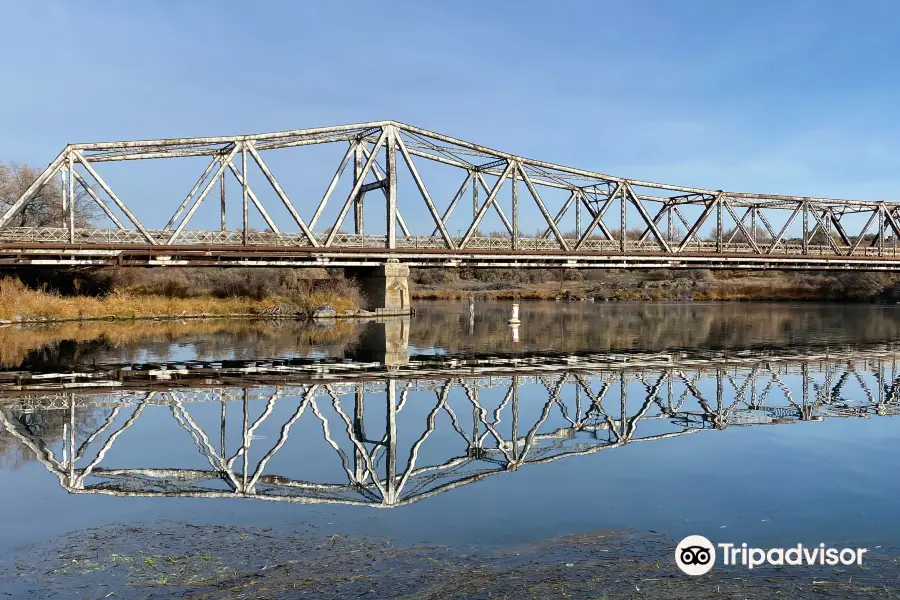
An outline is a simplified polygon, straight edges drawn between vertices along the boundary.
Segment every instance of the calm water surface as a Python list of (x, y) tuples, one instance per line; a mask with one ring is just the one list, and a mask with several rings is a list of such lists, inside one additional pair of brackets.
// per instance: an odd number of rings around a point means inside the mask
[[(384, 536), (399, 544), (435, 544), (457, 548), (504, 548), (544, 539), (606, 529), (657, 532), (676, 540), (687, 534), (763, 546), (829, 543), (895, 548), (900, 540), (899, 481), (892, 464), (900, 451), (897, 387), (900, 328), (900, 307), (823, 305), (523, 303), (517, 332), (508, 325), (509, 304), (457, 303), (422, 303), (413, 319), (386, 323), (295, 324), (209, 322), (63, 325), (39, 330), (0, 329), (0, 360), (4, 369), (0, 429), (0, 560), (6, 561), (26, 547), (93, 526), (162, 522), (270, 527), (277, 530), (309, 525), (324, 534)], [(95, 378), (59, 378), (58, 374), (90, 372)], [(116, 387), (82, 387), (112, 381)]]

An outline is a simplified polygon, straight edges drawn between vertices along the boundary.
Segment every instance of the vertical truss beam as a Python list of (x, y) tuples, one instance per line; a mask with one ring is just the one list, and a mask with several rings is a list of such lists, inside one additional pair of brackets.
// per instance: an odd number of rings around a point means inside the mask
[(67, 179), (68, 193), (69, 200), (68, 205), (67, 223), (69, 236), (69, 244), (75, 244), (75, 221), (76, 199), (74, 188), (74, 163), (72, 154), (70, 153), (67, 159), (67, 167), (68, 175)]
[(397, 131), (394, 126), (390, 125), (386, 127), (387, 135), (385, 147), (386, 151), (386, 187), (384, 188), (386, 192), (386, 212), (387, 226), (386, 231), (387, 235), (386, 246), (389, 249), (396, 249), (396, 243), (397, 201), (397, 171), (396, 162), (397, 140)]
[(68, 194), (67, 177), (69, 172), (68, 165), (59, 169), (60, 178), (61, 213), (61, 226), (65, 228), (65, 220), (68, 210)]
[(511, 188), (512, 210), (512, 220), (511, 247), (514, 251), (519, 250), (519, 211), (517, 187), (518, 173), (520, 166), (519, 161), (514, 161), (514, 167), (511, 173)]
[(721, 253), (724, 251), (723, 244), (723, 205), (724, 195), (719, 194), (716, 199), (716, 228), (715, 232), (716, 248), (716, 252)]
[[(247, 174), (247, 152), (245, 144), (241, 144), (241, 170), (242, 176), (239, 181), (242, 188), (242, 233), (243, 243), (245, 246), (249, 245), (249, 221), (248, 206), (249, 186)], [(224, 442), (222, 453), (224, 454)], [(233, 164), (229, 163), (232, 168)]]
[(802, 204), (802, 234), (801, 238), (802, 242), (802, 255), (808, 255), (809, 247), (809, 229), (808, 225), (809, 203), (805, 201)]
[[(576, 238), (579, 238), (581, 234), (581, 202), (576, 202), (575, 206), (576, 208), (576, 213), (575, 217), (576, 225)], [(570, 198), (574, 198), (575, 191), (570, 196)], [(562, 211), (562, 215), (564, 215), (566, 211)], [(563, 207), (567, 210), (567, 206)], [(554, 221), (558, 224), (558, 220)], [(546, 232), (544, 236), (546, 238)]]

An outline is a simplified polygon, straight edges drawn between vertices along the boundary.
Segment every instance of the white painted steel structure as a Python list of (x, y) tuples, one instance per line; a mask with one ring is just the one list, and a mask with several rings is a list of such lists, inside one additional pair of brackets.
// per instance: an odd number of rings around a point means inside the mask
[[(77, 144), (68, 145), (0, 219), (0, 265), (281, 266), (363, 266), (397, 260), (413, 266), (612, 267), (855, 269), (900, 269), (896, 243), (900, 235), (900, 203), (729, 192), (624, 178), (518, 156), (395, 121), (379, 122), (251, 135)], [(148, 228), (99, 173), (104, 162), (209, 157), (207, 166), (163, 228)], [(344, 148), (342, 159), (321, 183), (324, 193), (316, 205), (298, 205), (286, 192), (263, 156), (281, 149), (334, 143)], [(57, 228), (16, 227), (22, 208), (59, 177), (65, 215)], [(99, 206), (114, 228), (77, 227), (72, 206), (77, 185)], [(423, 161), (457, 172), (460, 185), (449, 197), (437, 198), (421, 173)], [(212, 195), (218, 183), (221, 188), (221, 227), (219, 231), (187, 229), (198, 208)], [(226, 231), (225, 178), (230, 172), (238, 184), (242, 221), (238, 230)], [(384, 202), (386, 220), (376, 235), (366, 234), (363, 207), (371, 192)], [(525, 202), (538, 211), (547, 229), (539, 236), (523, 234), (518, 220)], [(447, 222), (470, 192), (473, 207), (465, 228), (452, 235)], [(278, 222), (257, 195), (261, 185), (271, 189), (290, 222)], [(406, 221), (402, 211), (420, 201), (427, 210), (428, 223)], [(505, 231), (487, 236), (479, 229), (489, 211), (496, 214)], [(252, 231), (248, 221), (252, 209), (265, 221), (268, 231)], [(335, 192), (342, 177), (353, 178), (347, 197), (336, 197)], [(564, 190), (565, 201), (549, 203), (547, 190)], [(575, 232), (562, 230), (563, 218), (575, 212)], [(409, 189), (399, 189), (398, 169), (409, 172)], [(248, 168), (251, 161), (263, 176), (251, 184)], [(327, 207), (337, 208), (335, 221), (324, 222)]]

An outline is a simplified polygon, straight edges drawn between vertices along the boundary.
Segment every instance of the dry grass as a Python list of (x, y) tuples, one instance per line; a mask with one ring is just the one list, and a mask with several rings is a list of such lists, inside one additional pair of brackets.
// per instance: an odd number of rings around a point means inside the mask
[(67, 320), (92, 319), (132, 319), (199, 316), (208, 317), (243, 316), (263, 315), (267, 309), (283, 304), (294, 306), (306, 313), (321, 305), (330, 305), (338, 312), (359, 308), (358, 298), (341, 289), (318, 289), (307, 292), (297, 292), (289, 298), (275, 297), (260, 299), (244, 297), (219, 298), (208, 296), (184, 298), (117, 292), (101, 297), (79, 296), (64, 296), (54, 292), (30, 289), (15, 278), (0, 279), (0, 318), (12, 321)]
[(697, 290), (693, 295), (693, 300), (711, 301), (822, 301), (822, 295), (816, 290), (781, 285), (749, 284)]
[[(592, 297), (598, 300), (637, 301), (799, 301), (848, 300), (856, 299), (844, 289), (856, 290), (853, 286), (834, 286), (834, 277), (779, 273), (767, 276), (725, 273), (714, 276), (708, 272), (667, 272), (641, 271), (609, 274), (582, 280), (532, 282), (526, 281), (506, 281), (490, 284), (478, 284), (468, 280), (423, 286), (411, 290), (411, 298), (422, 300), (462, 300), (474, 296), (489, 300), (545, 300)], [(882, 289), (873, 284), (860, 287), (873, 294)], [(826, 294), (824, 290), (832, 290), (832, 294)]]
[(490, 300), (553, 300), (558, 296), (562, 295), (558, 290), (524, 289), (486, 290), (414, 290), (410, 292), (411, 299), (426, 300), (464, 300), (474, 295), (480, 298)]

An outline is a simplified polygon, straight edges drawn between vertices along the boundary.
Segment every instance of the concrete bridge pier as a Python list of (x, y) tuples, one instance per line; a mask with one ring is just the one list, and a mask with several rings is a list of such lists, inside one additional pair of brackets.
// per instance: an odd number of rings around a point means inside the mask
[(360, 283), (368, 304), (363, 308), (384, 316), (398, 316), (409, 315), (411, 311), (408, 280), (410, 270), (407, 265), (389, 262), (373, 267), (349, 267), (345, 269), (345, 277), (357, 279)]

